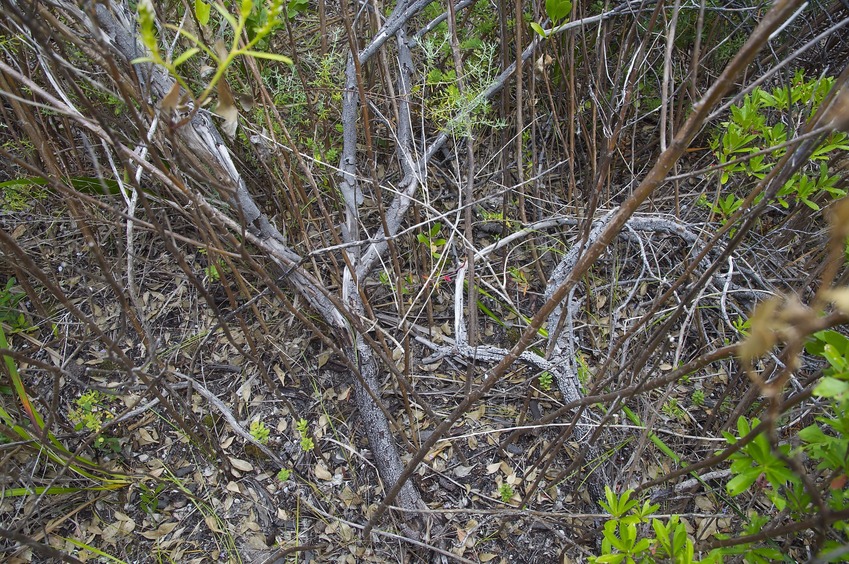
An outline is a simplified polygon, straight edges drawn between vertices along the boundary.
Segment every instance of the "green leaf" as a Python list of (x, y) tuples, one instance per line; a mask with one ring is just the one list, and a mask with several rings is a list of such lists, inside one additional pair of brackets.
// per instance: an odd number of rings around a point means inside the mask
[(308, 0), (290, 0), (286, 9), (287, 15), (291, 20), (297, 15), (305, 11), (308, 7)]
[(207, 3), (202, 0), (195, 0), (194, 6), (196, 19), (201, 26), (206, 26), (208, 23), (211, 11), (211, 5)]
[(829, 398), (842, 397), (849, 392), (849, 382), (844, 381), (831, 377), (824, 377), (813, 391), (813, 396)]
[(548, 37), (546, 32), (538, 23), (534, 22), (530, 22), (531, 27), (540, 37), (544, 39)]
[(292, 66), (293, 62), (292, 59), (286, 56), (279, 54), (259, 51), (247, 50), (240, 53), (244, 55), (262, 59), (273, 60), (287, 64)]
[(546, 12), (552, 22), (556, 22), (566, 17), (571, 12), (572, 4), (570, 0), (546, 0), (545, 6)]
[(757, 479), (761, 475), (761, 470), (758, 468), (753, 468), (736, 476), (727, 483), (726, 488), (730, 495), (735, 496), (739, 495), (747, 490)]
[(178, 58), (174, 60), (172, 64), (175, 68), (182, 64), (188, 60), (193, 56), (199, 52), (200, 52), (200, 49), (196, 47), (193, 47), (181, 54)]

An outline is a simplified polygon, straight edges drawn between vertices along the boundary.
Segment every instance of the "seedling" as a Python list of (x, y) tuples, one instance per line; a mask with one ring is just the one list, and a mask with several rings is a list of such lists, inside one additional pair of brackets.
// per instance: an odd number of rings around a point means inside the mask
[(698, 406), (702, 406), (705, 401), (705, 395), (703, 390), (694, 390), (691, 395), (691, 400), (694, 405)]
[(547, 392), (551, 390), (553, 380), (553, 376), (550, 372), (546, 371), (539, 376), (539, 385), (542, 390)]
[(427, 232), (417, 234), (417, 238), (418, 242), (426, 246), (434, 259), (439, 260), (442, 256), (443, 249), (447, 242), (445, 238), (437, 237), (441, 229), (441, 222), (435, 222)]
[(499, 494), (503, 503), (509, 503), (515, 493), (512, 486), (508, 483), (504, 482), (499, 487)]
[(258, 442), (263, 445), (267, 444), (269, 440), (270, 431), (262, 421), (258, 419), (256, 419), (251, 423), (249, 431), (252, 437)]
[(315, 447), (314, 442), (310, 436), (309, 438), (308, 421), (302, 418), (297, 422), (296, 427), (300, 436), (300, 443), (301, 449), (305, 452), (311, 452)]
[(6, 324), (10, 329), (9, 334), (27, 332), (35, 329), (28, 323), (24, 313), (16, 309), (18, 304), (27, 295), (15, 289), (16, 283), (16, 279), (12, 277), (8, 279), (5, 288), (0, 289), (0, 323)]
[[(105, 402), (105, 396), (96, 390), (92, 390), (85, 393), (75, 400), (74, 406), (68, 413), (69, 420), (73, 423), (76, 431), (85, 430), (94, 433), (98, 433), (104, 424), (114, 417)], [(117, 438), (99, 435), (91, 445), (98, 450), (114, 453), (120, 452), (120, 442)]]

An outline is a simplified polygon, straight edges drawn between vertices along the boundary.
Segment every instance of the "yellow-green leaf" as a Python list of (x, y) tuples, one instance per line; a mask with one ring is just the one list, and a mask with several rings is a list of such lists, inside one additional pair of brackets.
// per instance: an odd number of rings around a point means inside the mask
[(206, 26), (209, 20), (211, 9), (211, 5), (201, 0), (195, 0), (195, 6), (194, 6), (196, 18), (201, 26)]
[(178, 58), (173, 61), (173, 65), (175, 68), (185, 62), (201, 50), (199, 48), (193, 47), (181, 54)]
[(293, 63), (292, 59), (286, 56), (278, 54), (256, 51), (249, 50), (242, 53), (247, 56), (251, 56), (256, 58), (267, 59), (282, 62), (286, 64), (292, 65)]

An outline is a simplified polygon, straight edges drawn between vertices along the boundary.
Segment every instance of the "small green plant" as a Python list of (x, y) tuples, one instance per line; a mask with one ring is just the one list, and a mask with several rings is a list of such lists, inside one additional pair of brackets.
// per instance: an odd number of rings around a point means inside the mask
[(264, 423), (260, 419), (256, 419), (251, 422), (249, 431), (251, 436), (261, 444), (265, 445), (269, 442), (270, 431)]
[(508, 483), (505, 482), (500, 485), (498, 490), (501, 500), (505, 503), (509, 503), (513, 497), (515, 493), (513, 487)]
[(34, 329), (27, 320), (25, 315), (22, 311), (17, 310), (17, 306), (26, 294), (16, 289), (16, 279), (12, 277), (7, 280), (6, 285), (0, 291), (0, 323), (7, 325), (9, 334), (28, 332)]
[(686, 413), (680, 405), (678, 400), (673, 397), (669, 397), (666, 401), (662, 407), (662, 412), (675, 419), (682, 419), (686, 418)]
[(228, 272), (228, 268), (226, 263), (221, 257), (214, 260), (208, 256), (208, 251), (204, 248), (198, 249), (198, 253), (206, 257), (207, 264), (203, 269), (204, 275), (209, 282), (219, 282), (222, 276)]
[(740, 207), (743, 203), (744, 199), (733, 194), (727, 194), (724, 198), (720, 198), (715, 205), (708, 203), (706, 197), (704, 200), (700, 200), (700, 203), (706, 204), (712, 211), (722, 217), (723, 220), (726, 220), (732, 216)]
[(49, 194), (47, 190), (44, 186), (47, 183), (41, 179), (18, 178), (0, 183), (0, 209), (11, 211), (27, 211), (38, 201), (45, 200)]
[[(115, 417), (109, 410), (105, 400), (105, 396), (96, 390), (89, 390), (74, 401), (74, 406), (68, 411), (68, 418), (73, 424), (76, 431), (85, 430), (94, 433), (99, 433), (104, 423)], [(121, 450), (120, 442), (117, 438), (99, 435), (92, 444), (95, 449), (105, 452), (117, 453)]]
[(691, 400), (694, 405), (699, 406), (704, 405), (705, 399), (705, 395), (704, 390), (698, 389), (692, 392), (691, 396)]
[(744, 319), (740, 316), (736, 316), (738, 317), (732, 322), (735, 330), (743, 337), (748, 337), (751, 327), (751, 323), (750, 319)]
[[(217, 65), (214, 75), (196, 101), (196, 106), (200, 108), (213, 92), (234, 60), (241, 56), (246, 56), (282, 62), (291, 65), (291, 59), (282, 55), (255, 50), (260, 42), (284, 23), (283, 19), (286, 8), (282, 0), (272, 0), (259, 6), (255, 5), (254, 0), (240, 0), (238, 12), (238, 17), (234, 17), (224, 5), (216, 2), (211, 4), (200, 0), (195, 2), (195, 14), (198, 21), (203, 27), (208, 24), (212, 6), (229, 25), (232, 31), (232, 41), (229, 49), (220, 39), (213, 49), (204, 44), (200, 39), (183, 28), (167, 23), (166, 28), (181, 35), (194, 45), (173, 59), (165, 59), (159, 49), (156, 25), (156, 14), (152, 0), (140, 0), (137, 6), (141, 40), (149, 51), (149, 55), (135, 59), (134, 64), (146, 62), (160, 65), (166, 68), (186, 92), (193, 91), (178, 72), (178, 67), (202, 51)], [(244, 46), (240, 46), (243, 31), (248, 31), (249, 41)]]
[(139, 485), (140, 492), (139, 499), (140, 508), (147, 514), (151, 514), (156, 513), (159, 507), (159, 496), (165, 488), (165, 484), (161, 482), (158, 483), (152, 488), (142, 481)]
[[(793, 446), (796, 441), (788, 440), (772, 443), (765, 432), (760, 432), (730, 457), (733, 477), (725, 487), (731, 496), (739, 496), (746, 492), (767, 498), (777, 511), (797, 522), (807, 520), (820, 513), (820, 507), (813, 499), (808, 488), (812, 484), (822, 484), (821, 501), (833, 512), (845, 511), (849, 506), (849, 455), (849, 338), (833, 329), (815, 333), (805, 346), (806, 353), (825, 360), (827, 366), (820, 381), (811, 394), (825, 402), (821, 415), (798, 433), (799, 446)], [(781, 552), (771, 547), (745, 545), (721, 550), (720, 555), (746, 554), (748, 559), (763, 562), (781, 559)], [(836, 549), (846, 543), (849, 520), (841, 519), (829, 524), (835, 535), (818, 547), (822, 554)], [(742, 438), (749, 436), (760, 423), (757, 418), (749, 419), (741, 416), (738, 420), (736, 436), (725, 431), (724, 435), (729, 445), (737, 444)], [(770, 521), (770, 517), (750, 510), (745, 534), (754, 534)], [(809, 461), (803, 466), (814, 469), (804, 480), (788, 462), (793, 459)]]
[[(570, 0), (546, 0), (545, 5), (546, 13), (552, 24), (558, 24), (571, 13), (572, 3)], [(539, 23), (532, 21), (530, 23), (531, 28), (543, 39), (547, 38), (550, 32), (545, 30)]]
[(580, 383), (585, 387), (590, 380), (592, 375), (591, 370), (584, 354), (578, 351), (575, 358), (576, 359), (577, 369), (577, 375)]
[(417, 241), (427, 247), (432, 257), (438, 260), (442, 257), (442, 252), (447, 242), (444, 238), (438, 236), (441, 229), (441, 222), (435, 222), (427, 232), (417, 233)]
[(305, 452), (311, 452), (315, 447), (313, 440), (309, 435), (308, 422), (306, 419), (300, 418), (296, 424), (296, 428), (300, 437), (300, 443), (301, 449)]
[(285, 468), (281, 468), (277, 474), (277, 479), (281, 482), (283, 482), (288, 481), (291, 475), (291, 469)]
[(481, 39), (477, 35), (461, 38), (461, 45), (464, 51), (464, 79), (465, 89), (461, 92), (458, 83), (455, 69), (444, 70), (442, 63), (444, 57), (450, 54), (450, 43), (447, 27), (442, 32), (438, 28), (421, 42), (426, 64), (425, 80), (423, 85), (417, 85), (414, 90), (421, 95), (428, 115), (442, 130), (458, 135), (467, 135), (474, 127), (483, 126), (494, 128), (504, 128), (505, 121), (489, 116), (490, 105), (486, 98), (480, 95), (492, 82), (498, 73), (498, 46), (495, 42)]
[(539, 376), (539, 385), (542, 390), (547, 392), (551, 390), (553, 380), (553, 376), (550, 372), (546, 371)]
[(656, 537), (647, 536), (648, 531), (644, 525), (649, 521), (649, 516), (658, 509), (659, 505), (644, 501), (641, 506), (639, 499), (632, 499), (633, 490), (627, 490), (618, 496), (609, 486), (605, 486), (605, 499), (599, 503), (611, 516), (604, 525), (600, 556), (590, 558), (590, 562), (595, 563), (645, 562), (661, 561), (668, 557), (674, 562), (692, 562), (693, 544), (687, 535), (683, 524), (675, 516), (665, 524), (660, 519), (652, 519), (652, 527)]
[(525, 295), (530, 287), (530, 283), (525, 272), (521, 269), (516, 267), (509, 267), (508, 272), (514, 282), (522, 292), (523, 295)]

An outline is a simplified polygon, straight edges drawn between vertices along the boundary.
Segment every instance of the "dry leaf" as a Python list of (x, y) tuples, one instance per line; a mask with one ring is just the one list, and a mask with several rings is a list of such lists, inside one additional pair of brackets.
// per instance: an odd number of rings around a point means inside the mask
[(221, 78), (217, 84), (218, 99), (218, 103), (215, 110), (216, 114), (223, 118), (223, 122), (221, 128), (230, 140), (234, 140), (238, 122), (238, 117), (239, 113), (237, 108), (230, 88), (225, 79)]
[(466, 466), (460, 465), (455, 467), (453, 471), (454, 475), (461, 478), (468, 476), (474, 468), (473, 466)]
[(323, 463), (319, 463), (314, 467), (314, 472), (317, 478), (321, 480), (328, 481), (332, 480), (333, 476), (326, 467)]
[(244, 472), (249, 472), (253, 470), (252, 464), (247, 461), (232, 457), (229, 457), (229, 461), (234, 469)]
[(166, 96), (161, 101), (160, 105), (162, 113), (169, 118), (172, 111), (176, 110), (180, 100), (180, 88), (179, 83), (175, 82)]
[(160, 539), (164, 537), (173, 531), (177, 526), (178, 522), (170, 522), (161, 524), (155, 531), (147, 531), (139, 533), (144, 537), (150, 540), (156, 540)]
[(207, 515), (204, 520), (207, 526), (212, 532), (217, 533), (222, 533), (224, 532), (220, 527), (218, 520), (214, 515)]

